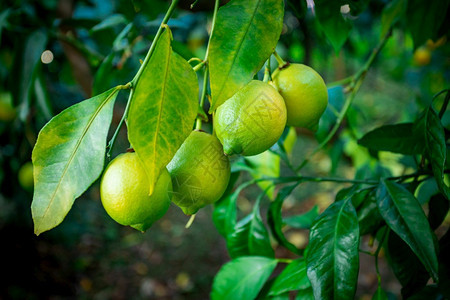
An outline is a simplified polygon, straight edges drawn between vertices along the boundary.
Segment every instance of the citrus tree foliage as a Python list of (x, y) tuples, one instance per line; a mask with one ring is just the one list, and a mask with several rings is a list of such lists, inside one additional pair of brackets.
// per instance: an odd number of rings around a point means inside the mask
[[(286, 128), (280, 139), (268, 151), (253, 157), (235, 160), (227, 191), (214, 206), (213, 220), (218, 232), (224, 237), (231, 260), (220, 269), (212, 284), (211, 299), (289, 299), (289, 295), (296, 295), (297, 299), (354, 299), (357, 286), (362, 238), (371, 235), (377, 246), (369, 254), (373, 256), (379, 284), (373, 299), (387, 299), (378, 270), (378, 256), (383, 248), (390, 265), (403, 287), (401, 291), (404, 297), (414, 296), (418, 299), (431, 291), (434, 297), (449, 297), (450, 265), (447, 255), (449, 250), (449, 232), (439, 238), (434, 232), (442, 223), (449, 209), (448, 162), (448, 144), (449, 132), (442, 122), (450, 97), (449, 90), (444, 90), (429, 101), (426, 107), (416, 112), (417, 117), (406, 122), (384, 125), (364, 133), (358, 141), (376, 160), (380, 152), (396, 153), (415, 162), (403, 176), (394, 176), (379, 170), (358, 170), (355, 178), (304, 177), (301, 169), (310, 162), (308, 156), (297, 166), (292, 163), (292, 146), (295, 140), (295, 129)], [(285, 7), (292, 7), (298, 18), (314, 17), (319, 31), (337, 53), (345, 45), (354, 25), (352, 18), (364, 13), (369, 5), (379, 5), (380, 41), (367, 56), (367, 63), (355, 75), (327, 89), (334, 111), (327, 108), (316, 134), (319, 146), (310, 156), (326, 147), (339, 130), (346, 116), (351, 123), (351, 106), (366, 75), (394, 29), (401, 29), (411, 34), (415, 49), (430, 39), (435, 40), (448, 32), (449, 1), (394, 0), (390, 1), (348, 0), (316, 0), (309, 16), (306, 1), (260, 0), (232, 0), (221, 7), (216, 0), (210, 38), (205, 57), (188, 62), (176, 52), (171, 30), (167, 24), (178, 1), (173, 1), (140, 68), (132, 81), (109, 89), (112, 83), (104, 80), (124, 36), (132, 30), (132, 24), (127, 24), (111, 46), (112, 52), (100, 62), (93, 89), (98, 95), (67, 108), (50, 120), (41, 130), (32, 154), (35, 183), (33, 201), (31, 206), (35, 231), (38, 235), (60, 224), (75, 202), (101, 175), (117, 135), (108, 144), (107, 139), (117, 93), (129, 93), (127, 108), (119, 126), (126, 122), (129, 141), (143, 164), (150, 182), (155, 182), (195, 126), (208, 119), (203, 109), (204, 99), (209, 99), (209, 112), (213, 117), (217, 108), (253, 79), (267, 61), (266, 77), (274, 68), (269, 65), (272, 54), (276, 57), (280, 68), (285, 67), (280, 56), (274, 51), (282, 32)], [(283, 216), (283, 204), (296, 188), (307, 182), (348, 182), (336, 196), (335, 202), (322, 211), (315, 207), (303, 214)], [(42, 86), (36, 65), (39, 57), (27, 50), (17, 70), (23, 74), (16, 97), (26, 103), (31, 90), (38, 92)], [(240, 192), (251, 184), (257, 184), (264, 190), (257, 199), (250, 199), (254, 206), (248, 215), (240, 216), (237, 203)], [(286, 228), (309, 230), (309, 244), (300, 249), (285, 237)], [(23, 49), (45, 49), (46, 37), (42, 31), (36, 31), (28, 36)], [(438, 187), (432, 197), (420, 202), (416, 194), (422, 182), (431, 182)], [(91, 28), (94, 33), (115, 24), (128, 23), (123, 16), (117, 15)], [(239, 176), (247, 172), (254, 178), (237, 186)], [(203, 85), (199, 108), (199, 70), (204, 70)], [(0, 14), (0, 35), (5, 20), (11, 12), (7, 10)], [(277, 257), (277, 248), (284, 248), (291, 258)], [(289, 169), (290, 176), (281, 175), (280, 164)], [(278, 276), (272, 276), (277, 265), (281, 271)]]

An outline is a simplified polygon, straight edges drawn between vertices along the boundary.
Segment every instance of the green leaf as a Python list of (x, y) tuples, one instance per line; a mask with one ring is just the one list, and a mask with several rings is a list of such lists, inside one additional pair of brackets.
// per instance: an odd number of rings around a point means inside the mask
[(309, 229), (313, 223), (315, 219), (319, 214), (319, 207), (320, 206), (316, 205), (315, 206), (305, 213), (304, 214), (287, 217), (283, 219), (283, 223), (291, 227), (301, 229)]
[(427, 283), (430, 277), (423, 265), (408, 246), (398, 235), (391, 231), (390, 231), (385, 248), (387, 257), (392, 270), (402, 286), (401, 294), (402, 293), (403, 298), (408, 299), (410, 295), (421, 290)]
[(369, 2), (369, 0), (341, 0), (341, 5), (349, 4), (350, 9), (350, 13), (354, 16), (356, 16), (360, 14), (366, 7)]
[(445, 132), (438, 115), (430, 105), (423, 113), (416, 123), (416, 130), (422, 133), (424, 138), (424, 147), (425, 149), (424, 154), (430, 161), (434, 176), (438, 186), (442, 193), (450, 200), (450, 191), (444, 180), (444, 174), (446, 154)]
[(319, 23), (320, 27), (323, 32), (332, 45), (335, 51), (338, 52), (341, 48), (347, 39), (352, 26), (350, 23), (345, 20), (340, 11), (341, 5), (341, 1), (331, 0), (315, 0), (315, 7), (316, 17)]
[(220, 234), (226, 238), (229, 233), (233, 232), (233, 229), (236, 224), (236, 215), (237, 217), (236, 205), (238, 194), (234, 193), (227, 196), (219, 202), (218, 201), (215, 205), (213, 221)]
[(370, 188), (359, 191), (352, 196), (352, 202), (357, 212), (359, 225), (360, 229), (360, 235), (363, 235), (376, 232), (383, 224), (383, 219), (378, 210), (377, 202), (376, 197), (376, 188)]
[(291, 291), (305, 289), (309, 288), (311, 285), (307, 276), (306, 266), (306, 262), (304, 258), (299, 258), (299, 259), (292, 261), (283, 271), (275, 280), (269, 292), (269, 296), (274, 296), (282, 294)]
[(269, 150), (272, 153), (276, 154), (289, 168), (294, 169), (290, 161), (290, 157), (292, 153), (293, 148), (297, 139), (296, 133), (294, 127), (285, 127), (282, 135), (279, 139)]
[(450, 253), (450, 230), (449, 228), (446, 233), (439, 241), (439, 246), (440, 250), (439, 257), (439, 281), (438, 285), (443, 295), (448, 299), (450, 299), (450, 256), (447, 254)]
[(229, 253), (232, 258), (236, 258), (240, 256), (261, 256), (274, 257), (274, 252), (271, 246), (269, 236), (261, 218), (259, 210), (259, 204), (261, 196), (254, 205), (252, 213), (237, 223), (233, 231), (227, 237), (227, 246)]
[(308, 289), (299, 290), (296, 296), (295, 300), (312, 300), (316, 299), (314, 297), (313, 289), (311, 288), (306, 288)]
[(307, 11), (307, 2), (302, 0), (288, 0), (287, 2), (287, 6), (293, 11), (295, 15), (298, 19), (302, 19), (305, 15)]
[(14, 65), (14, 72), (13, 77), (15, 78), (13, 87), (16, 105), (21, 105), (20, 108), (19, 116), (21, 120), (25, 120), (30, 112), (31, 90), (33, 86), (33, 80), (36, 68), (40, 61), (40, 57), (47, 44), (47, 34), (42, 30), (38, 30), (33, 32), (26, 38), (24, 43), (21, 47), (23, 52), (16, 54)]
[(113, 27), (119, 25), (128, 23), (127, 19), (121, 14), (114, 14), (109, 16), (98, 24), (93, 27), (90, 31), (91, 33)]
[(425, 287), (422, 290), (408, 298), (408, 300), (415, 300), (432, 299), (439, 300), (444, 299), (441, 294), (440, 294), (437, 286), (435, 285), (429, 285)]
[(382, 12), (381, 21), (381, 27), (382, 25), (380, 37), (384, 37), (387, 34), (389, 30), (399, 19), (405, 15), (406, 11), (407, 4), (407, 0), (394, 0), (386, 4), (386, 5)]
[(408, 0), (407, 10), (405, 15), (407, 27), (411, 32), (414, 42), (415, 49), (423, 44), (429, 39), (435, 39), (440, 37), (437, 35), (440, 26), (445, 19), (450, 2), (447, 0), (422, 1), (424, 0)]
[(437, 229), (444, 221), (446, 217), (449, 210), (449, 206), (450, 204), (448, 200), (441, 194), (439, 192), (439, 194), (432, 196), (430, 199), (428, 207), (429, 212), (428, 215), (428, 219), (430, 226), (430, 227), (433, 231)]
[(40, 132), (32, 154), (34, 173), (34, 193), (31, 207), (36, 235), (53, 228), (61, 223), (71, 208), (75, 199), (79, 197), (99, 176), (103, 169), (105, 157), (106, 140), (112, 116), (114, 104), (118, 89), (114, 88), (90, 99), (81, 102), (68, 108), (52, 119), (44, 126)]
[(112, 76), (114, 69), (113, 65), (113, 61), (115, 57), (115, 53), (113, 52), (112, 52), (103, 60), (94, 76), (93, 93), (97, 93), (98, 91), (103, 89), (108, 86), (109, 86), (112, 80)]
[(390, 228), (404, 240), (421, 261), (434, 280), (437, 280), (438, 275), (438, 264), (434, 240), (434, 233), (432, 232), (427, 219), (417, 199), (404, 187), (396, 183), (383, 179), (377, 190), (377, 203), (380, 213)]
[(255, 299), (264, 284), (277, 265), (277, 260), (265, 257), (253, 256), (244, 256), (231, 261), (223, 266), (214, 279), (211, 295), (211, 300), (236, 299), (244, 299), (248, 300)]
[(237, 211), (236, 208), (236, 202), (241, 188), (237, 188), (235, 192), (231, 194), (231, 190), (232, 190), (239, 177), (240, 172), (232, 172), (230, 178), (227, 188), (220, 200), (214, 203), (213, 222), (216, 228), (221, 235), (226, 238), (228, 234), (232, 232), (236, 224)]
[[(255, 156), (245, 157), (245, 159), (251, 168), (250, 174), (254, 179), (258, 179), (264, 177), (278, 177), (280, 174), (280, 157), (268, 150)], [(257, 183), (260, 188), (267, 191), (267, 194), (270, 199), (274, 199), (274, 190), (275, 186), (271, 182), (267, 181), (261, 181)]]
[(259, 71), (274, 50), (280, 36), (283, 24), (284, 2), (280, 0), (233, 0), (219, 9), (211, 40), (209, 61), (211, 90), (212, 96), (210, 112), (213, 111), (253, 78), (257, 71)]
[(372, 298), (372, 300), (388, 300), (388, 297), (386, 293), (381, 287), (382, 286), (378, 286), (378, 287), (374, 294)]
[(9, 25), (8, 20), (7, 20), (13, 10), (10, 8), (6, 8), (8, 9), (4, 9), (0, 14), (0, 46), (2, 41), (1, 36), (2, 38), (2, 32), (3, 28), (7, 27)]
[(167, 26), (158, 41), (154, 52), (138, 80), (131, 102), (128, 118), (128, 131), (130, 143), (143, 163), (145, 169), (151, 184), (149, 194), (153, 192), (154, 185), (162, 170), (170, 161), (178, 149), (193, 129), (193, 125), (197, 114), (198, 100), (198, 84), (196, 74), (188, 63), (171, 49), (171, 31)]
[(356, 288), (359, 266), (359, 232), (357, 214), (349, 198), (348, 199), (336, 202), (329, 206), (319, 217), (314, 223), (311, 229), (307, 257), (307, 273), (311, 283), (314, 293), (315, 299), (353, 299)]
[(403, 124), (387, 125), (377, 128), (363, 136), (357, 143), (372, 150), (381, 151), (387, 151), (409, 155), (418, 154), (422, 154), (424, 146), (421, 139), (422, 136), (415, 132), (413, 123), (401, 123)]
[(34, 81), (34, 83), (33, 87), (36, 98), (36, 102), (41, 110), (44, 117), (45, 117), (46, 121), (50, 120), (54, 114), (51, 102), (45, 82), (44, 77), (41, 70), (39, 70), (37, 75)]
[(298, 254), (303, 253), (297, 247), (288, 241), (284, 235), (282, 229), (283, 224), (281, 211), (283, 203), (286, 197), (297, 187), (299, 183), (294, 184), (290, 185), (283, 188), (279, 191), (275, 200), (270, 204), (268, 212), (268, 217), (267, 221), (273, 235), (278, 242), (283, 246), (292, 252)]

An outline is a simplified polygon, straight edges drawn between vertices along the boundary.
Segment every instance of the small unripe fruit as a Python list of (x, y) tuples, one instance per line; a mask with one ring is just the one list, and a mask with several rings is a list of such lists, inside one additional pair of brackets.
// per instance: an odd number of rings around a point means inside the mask
[(148, 229), (154, 222), (162, 217), (167, 211), (170, 205), (172, 189), (170, 175), (166, 169), (163, 170), (156, 183), (153, 193), (148, 196), (149, 186), (149, 181), (141, 162), (136, 153), (124, 153), (112, 160), (106, 169), (101, 181), (100, 191), (102, 203), (106, 211), (114, 220), (120, 224), (133, 227), (141, 231)]
[(328, 103), (328, 95), (327, 88), (323, 79), (314, 69), (302, 64), (291, 64), (272, 73), (273, 83), (285, 100), (287, 111), (287, 125), (292, 126), (306, 128), (314, 131), (317, 130), (319, 120), (326, 108)]
[(228, 184), (230, 176), (230, 164), (228, 158), (224, 155), (222, 146), (216, 137), (204, 132), (198, 131), (193, 131), (184, 142), (175, 155), (167, 167), (172, 178), (173, 190), (173, 194), (172, 201), (183, 210), (186, 215), (191, 215), (196, 213), (199, 209), (220, 199)]
[(267, 83), (260, 81), (253, 80), (241, 89), (234, 95), (217, 108), (214, 118), (214, 128), (220, 141), (223, 145), (224, 151), (226, 155), (238, 154), (249, 156), (260, 154), (270, 148), (280, 137), (286, 125), (286, 107), (283, 99), (274, 87)]

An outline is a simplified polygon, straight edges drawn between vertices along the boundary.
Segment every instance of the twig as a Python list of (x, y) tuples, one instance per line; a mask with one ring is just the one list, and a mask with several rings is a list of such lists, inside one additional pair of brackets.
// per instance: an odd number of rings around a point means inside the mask
[[(336, 133), (340, 127), (358, 91), (361, 86), (364, 79), (367, 73), (371, 66), (393, 32), (391, 28), (373, 51), (361, 70), (359, 71), (353, 76), (349, 86), (349, 91), (351, 91), (351, 95), (347, 97), (343, 107), (340, 112), (337, 119), (335, 124), (323, 141), (307, 156), (311, 157), (325, 147), (328, 143), (333, 137)], [(298, 172), (311, 160), (306, 157), (296, 170)]]

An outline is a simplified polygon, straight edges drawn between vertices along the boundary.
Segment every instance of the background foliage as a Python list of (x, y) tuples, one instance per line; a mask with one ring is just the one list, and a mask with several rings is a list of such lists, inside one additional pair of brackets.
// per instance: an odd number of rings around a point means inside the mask
[[(190, 230), (183, 229), (187, 220), (175, 206), (145, 234), (119, 226), (108, 217), (101, 207), (97, 183), (78, 199), (62, 225), (38, 238), (33, 235), (30, 208), (32, 193), (27, 167), (38, 132), (49, 119), (71, 105), (132, 79), (145, 55), (168, 6), (166, 1), (6, 1), (0, 4), (0, 196), (0, 236), (4, 244), (0, 249), (1, 264), (9, 275), (0, 286), (0, 296), (7, 298), (32, 298), (76, 296), (82, 298), (207, 298), (213, 285), (213, 296), (231, 292), (212, 280), (221, 266), (232, 258), (238, 258), (222, 269), (219, 278), (226, 278), (228, 271), (262, 269), (245, 286), (260, 287), (268, 297), (284, 296), (291, 290), (299, 290), (298, 299), (312, 294), (311, 284), (331, 286), (327, 274), (317, 274), (320, 282), (289, 281), (290, 276), (305, 278), (307, 266), (319, 262), (320, 256), (332, 253), (337, 261), (348, 255), (355, 259), (355, 245), (360, 242), (359, 260), (351, 261), (351, 270), (343, 270), (348, 281), (359, 275), (356, 298), (372, 296), (406, 297), (419, 293), (436, 293), (436, 286), (425, 287), (429, 277), (441, 277), (441, 287), (448, 281), (448, 210), (447, 189), (444, 180), (423, 179), (396, 183), (386, 180), (363, 186), (350, 186), (334, 182), (306, 182), (283, 187), (275, 198), (274, 187), (268, 190), (274, 202), (269, 202), (255, 185), (229, 195), (216, 206), (202, 209)], [(449, 45), (445, 37), (449, 28), (448, 1), (397, 0), (393, 1), (337, 1), (315, 0), (314, 13), (305, 1), (287, 1), (283, 27), (277, 50), (285, 59), (310, 65), (320, 72), (329, 86), (330, 104), (316, 134), (301, 130), (286, 132), (282, 139), (291, 140), (291, 147), (286, 141), (261, 158), (235, 158), (233, 182), (241, 183), (263, 175), (271, 177), (294, 175), (291, 169), (308, 159), (301, 175), (364, 179), (375, 179), (409, 174), (420, 168), (440, 179), (447, 168), (445, 143), (450, 121), (449, 114), (439, 110), (445, 101), (445, 93), (436, 98), (431, 107), (433, 95), (449, 87)], [(173, 50), (186, 59), (205, 55), (213, 5), (212, 1), (200, 1), (190, 10), (191, 1), (181, 1), (169, 25), (174, 36)], [(354, 74), (365, 80), (335, 136), (323, 150), (311, 155), (318, 144), (324, 141), (351, 91), (339, 81)], [(392, 33), (368, 72), (364, 69), (369, 56), (395, 23)], [(118, 124), (126, 102), (123, 96), (118, 94), (109, 137)], [(383, 289), (378, 289), (373, 257), (363, 253), (376, 251)], [(113, 156), (128, 148), (124, 129), (120, 134)], [(302, 253), (309, 237), (312, 254), (306, 261), (293, 255)], [(334, 238), (327, 235), (332, 231), (340, 232), (342, 249), (333, 249)], [(276, 265), (273, 256), (296, 259), (283, 270), (285, 264)], [(272, 270), (279, 275), (270, 288), (262, 286)], [(231, 290), (251, 297), (260, 289), (238, 290)], [(236, 215), (240, 221), (231, 225), (223, 212)], [(349, 229), (358, 221), (361, 237)], [(422, 153), (432, 169), (423, 169), (425, 160), (416, 160)], [(239, 259), (243, 255), (257, 255), (269, 258)], [(349, 285), (342, 291), (351, 297), (355, 291)], [(315, 235), (324, 240), (331, 245), (314, 242)], [(269, 233), (262, 224), (267, 223), (276, 230)], [(385, 240), (384, 248), (377, 248), (377, 240)], [(237, 211), (226, 209), (236, 202)], [(276, 251), (268, 251), (267, 243), (271, 243)], [(447, 268), (438, 266), (437, 258)], [(263, 191), (269, 186), (259, 183)], [(420, 204), (425, 204), (426, 216)]]

